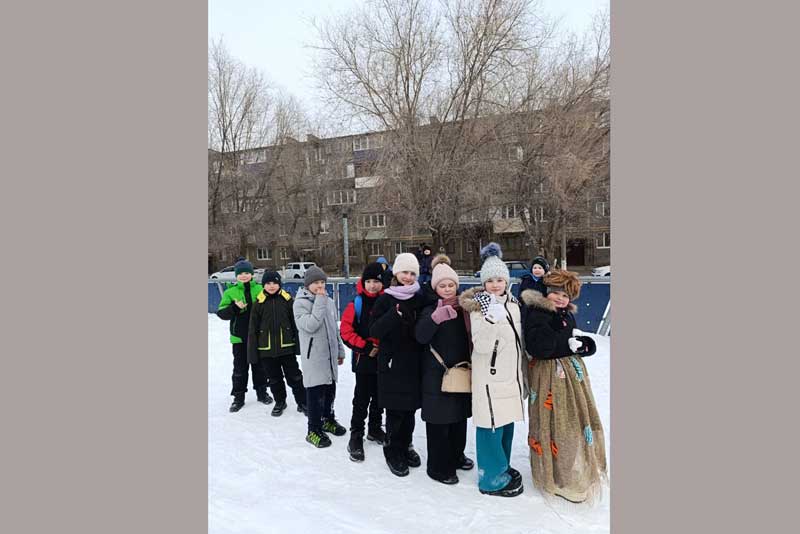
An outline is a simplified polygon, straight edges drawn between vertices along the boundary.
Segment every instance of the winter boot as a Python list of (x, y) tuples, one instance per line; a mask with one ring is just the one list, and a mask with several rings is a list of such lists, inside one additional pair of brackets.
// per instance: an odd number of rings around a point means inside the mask
[(330, 447), (332, 443), (330, 439), (325, 433), (321, 431), (317, 432), (313, 431), (309, 431), (305, 439), (305, 440), (313, 445), (318, 448)]
[(351, 437), (348, 443), (347, 448), (351, 460), (355, 462), (363, 462), (365, 457), (364, 458), (363, 437), (363, 433), (358, 432), (354, 433), (351, 432)]
[(271, 415), (277, 417), (281, 416), (283, 412), (287, 407), (287, 403), (284, 401), (277, 401), (271, 412)]
[(368, 430), (367, 440), (371, 441), (375, 441), (378, 445), (384, 445), (386, 442), (386, 435), (384, 431), (379, 427), (376, 429), (372, 429)]
[(270, 395), (266, 390), (262, 390), (264, 391), (257, 391), (257, 398), (258, 402), (259, 402), (266, 405), (273, 403), (273, 399)]
[(302, 413), (307, 416), (307, 409), (305, 404), (304, 403), (302, 404), (298, 404), (297, 407), (297, 412)]
[(413, 448), (413, 446), (409, 446), (409, 447), (405, 454), (405, 459), (408, 466), (416, 468), (421, 466), (421, 461), (420, 457), (417, 452)]
[(518, 481), (521, 485), (522, 479), (521, 473), (517, 470), (509, 466), (508, 471), (507, 469), (508, 474), (512, 477), (512, 481)]
[(514, 479), (512, 479), (506, 486), (497, 490), (492, 491), (488, 491), (479, 489), (480, 493), (488, 495), (507, 497), (514, 497), (520, 495), (523, 491), (523, 487), (521, 482)]
[(402, 477), (409, 475), (409, 469), (404, 457), (400, 456), (390, 456), (386, 458), (387, 464), (391, 472), (397, 476)]
[(322, 427), (323, 431), (330, 433), (336, 436), (342, 436), (347, 432), (346, 428), (339, 424), (334, 417), (324, 419)]
[(457, 475), (454, 475), (446, 477), (439, 476), (432, 473), (429, 470), (427, 473), (430, 478), (437, 481), (447, 485), (453, 485), (459, 482)]
[(238, 412), (244, 405), (244, 398), (241, 396), (236, 396), (233, 401), (229, 409), (229, 412), (234, 413), (234, 412)]
[[(470, 459), (463, 454), (461, 458), (458, 462), (458, 469), (465, 470), (469, 470), (473, 469), (474, 465), (474, 461)], [(510, 472), (509, 470), (509, 474), (511, 474)]]

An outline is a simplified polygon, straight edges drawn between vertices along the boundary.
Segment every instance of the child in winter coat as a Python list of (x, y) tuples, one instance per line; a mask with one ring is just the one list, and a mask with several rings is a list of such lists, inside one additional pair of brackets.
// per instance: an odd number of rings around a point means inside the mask
[(519, 299), (522, 292), (528, 289), (534, 289), (541, 293), (543, 297), (546, 296), (546, 289), (542, 280), (544, 276), (550, 269), (549, 264), (545, 258), (541, 256), (535, 256), (531, 263), (531, 272), (521, 277), (521, 282), (517, 288), (515, 296)]
[(290, 294), (281, 288), (281, 275), (274, 271), (265, 271), (262, 278), (263, 291), (257, 296), (252, 308), (249, 325), (248, 342), (248, 359), (251, 364), (260, 365), (266, 376), (275, 399), (275, 405), (271, 412), (271, 416), (280, 416), (287, 407), (286, 399), (287, 395), (284, 378), (291, 388), (299, 412), (305, 413), (306, 393), (303, 384), (303, 377), (296, 358), (300, 353), (297, 329), (293, 313), (293, 300)]
[(338, 365), (342, 365), (344, 358), (344, 348), (338, 334), (335, 305), (332, 299), (328, 296), (325, 288), (327, 276), (319, 267), (313, 266), (305, 272), (304, 288), (298, 290), (293, 310), (300, 340), (303, 383), (306, 389), (306, 401), (308, 421), (308, 430), (306, 441), (319, 448), (331, 446), (331, 442), (326, 432), (339, 436), (346, 434), (346, 429), (336, 421), (333, 408)]
[(233, 358), (232, 388), (231, 394), (234, 398), (228, 411), (236, 412), (243, 408), (248, 379), (248, 364), (251, 368), (253, 388), (256, 392), (258, 401), (264, 404), (269, 404), (274, 401), (267, 391), (267, 381), (265, 373), (257, 362), (248, 362), (247, 347), (250, 315), (253, 303), (262, 290), (262, 286), (252, 281), (254, 269), (251, 263), (241, 258), (233, 267), (238, 282), (224, 291), (216, 313), (219, 318), (230, 321), (230, 340), (232, 344)]
[(530, 404), (529, 445), (531, 449), (530, 456), (534, 485), (545, 493), (558, 496), (572, 502), (583, 502), (599, 494), (601, 482), (606, 477), (606, 463), (603, 430), (594, 399), (587, 370), (582, 358), (594, 354), (596, 347), (592, 338), (576, 328), (575, 307), (571, 302), (579, 296), (581, 282), (575, 273), (562, 270), (553, 270), (543, 278), (548, 291), (546, 297), (533, 290), (523, 292), (522, 297), (525, 307), (525, 339), (527, 350), (533, 358), (529, 365)]
[(396, 257), (393, 268), (394, 276), (392, 283), (376, 301), (373, 311), (373, 319), (370, 328), (370, 336), (379, 340), (378, 365), (378, 395), (379, 405), (386, 410), (386, 442), (384, 446), (384, 456), (391, 472), (401, 477), (409, 474), (409, 467), (419, 467), (422, 461), (412, 446), (412, 437), (415, 424), (415, 412), (420, 406), (420, 358), (424, 348), (415, 340), (414, 327), (424, 299), (418, 292), (420, 288), (417, 279), (419, 272), (419, 263), (412, 253), (402, 253)]
[(347, 448), (351, 460), (359, 462), (364, 460), (363, 440), (364, 436), (364, 422), (369, 413), (369, 421), (367, 439), (383, 445), (385, 437), (382, 427), (382, 410), (378, 405), (377, 392), (377, 366), (378, 340), (369, 336), (369, 329), (375, 302), (383, 292), (381, 277), (384, 271), (380, 263), (375, 262), (367, 265), (356, 285), (357, 295), (353, 302), (349, 303), (343, 313), (340, 326), (340, 335), (345, 345), (353, 350), (352, 370), (355, 374), (355, 384), (350, 432), (351, 436)]
[(474, 462), (463, 454), (466, 443), (467, 420), (472, 414), (470, 393), (460, 393), (442, 392), (441, 387), (445, 367), (450, 368), (461, 362), (470, 362), (471, 341), (469, 333), (469, 317), (459, 305), (457, 295), (459, 284), (458, 274), (450, 267), (450, 259), (445, 255), (439, 255), (432, 260), (432, 277), (431, 286), (434, 292), (429, 298), (416, 324), (416, 338), (419, 343), (430, 346), (423, 353), (421, 365), (422, 373), (422, 418), (426, 423), (428, 456), (427, 461), (427, 473), (430, 478), (448, 485), (458, 483), (457, 469), (468, 470), (474, 468)]
[(473, 288), (462, 293), (459, 300), (463, 308), (470, 313), (471, 335), (473, 344), (472, 361), (472, 411), (476, 434), (479, 491), (484, 494), (511, 497), (523, 493), (521, 474), (510, 466), (511, 448), (515, 422), (524, 420), (524, 382), (522, 367), (527, 360), (521, 338), (521, 320), (519, 303), (508, 290), (510, 283), (509, 270), (502, 260), (502, 251), (497, 243), (489, 243), (482, 251), (481, 281), (484, 288)]
[(388, 262), (385, 257), (381, 256), (377, 258), (376, 262), (381, 265), (382, 271), (380, 278), (383, 284), (383, 289), (387, 288), (391, 285), (391, 281), (393, 277), (393, 273), (391, 268)]

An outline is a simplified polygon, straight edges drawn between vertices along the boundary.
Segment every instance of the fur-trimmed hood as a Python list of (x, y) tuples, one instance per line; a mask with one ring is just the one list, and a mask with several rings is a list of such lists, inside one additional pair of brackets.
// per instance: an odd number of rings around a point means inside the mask
[[(481, 286), (476, 286), (462, 292), (458, 297), (459, 299), (459, 304), (466, 313), (481, 311), (481, 302), (475, 298), (477, 294), (486, 290)], [(506, 294), (508, 302), (518, 303), (515, 297), (508, 291)]]
[[(538, 290), (528, 289), (521, 293), (520, 297), (524, 305), (544, 310), (550, 312), (557, 314), (558, 310), (553, 302), (544, 297)], [(577, 311), (577, 307), (571, 302), (567, 305), (567, 311), (574, 313)]]

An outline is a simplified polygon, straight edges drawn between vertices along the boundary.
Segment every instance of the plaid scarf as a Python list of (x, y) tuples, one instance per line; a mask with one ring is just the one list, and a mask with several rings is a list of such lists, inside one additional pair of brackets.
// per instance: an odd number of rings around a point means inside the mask
[[(475, 293), (472, 299), (479, 303), (482, 314), (485, 316), (487, 315), (491, 301), (491, 294), (484, 290)], [(508, 291), (508, 301), (519, 305), (519, 301)]]

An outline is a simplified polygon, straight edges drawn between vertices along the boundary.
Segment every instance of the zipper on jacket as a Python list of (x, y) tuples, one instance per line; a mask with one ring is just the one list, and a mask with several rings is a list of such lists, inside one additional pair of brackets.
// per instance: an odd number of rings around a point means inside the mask
[(491, 421), (491, 427), (494, 432), (495, 428), (495, 422), (491, 397), (488, 383), (484, 386), (486, 387), (486, 391), (489, 404), (489, 408)]
[(496, 369), (495, 367), (497, 355), (498, 350), (499, 340), (496, 340), (495, 342), (493, 351), (492, 356), (490, 362), (490, 372), (491, 376), (496, 374)]
[(310, 354), (314, 339), (313, 337), (312, 337), (309, 343), (307, 354), (307, 359), (310, 359)]

